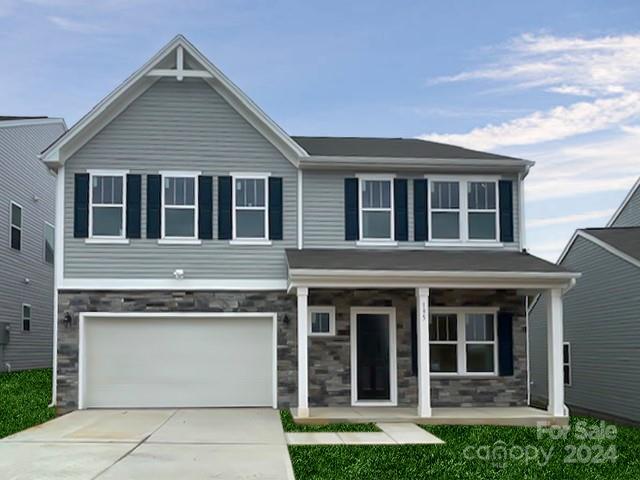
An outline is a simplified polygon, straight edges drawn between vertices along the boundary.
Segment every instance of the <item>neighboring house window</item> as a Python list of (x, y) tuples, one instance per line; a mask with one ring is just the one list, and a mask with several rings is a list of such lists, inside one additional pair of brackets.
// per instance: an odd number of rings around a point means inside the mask
[(124, 174), (105, 172), (104, 173), (90, 172), (91, 178), (90, 213), (89, 223), (90, 227), (90, 236), (93, 238), (124, 238), (125, 230), (125, 189)]
[(571, 386), (572, 382), (571, 359), (571, 351), (570, 342), (563, 342), (563, 367), (564, 385)]
[(25, 331), (30, 331), (31, 329), (31, 305), (27, 304), (22, 304), (22, 330)]
[(189, 173), (170, 173), (162, 173), (163, 178), (162, 201), (162, 238), (185, 239), (196, 239), (198, 234), (197, 229), (197, 174)]
[(472, 180), (449, 178), (433, 178), (429, 183), (429, 204), (430, 226), (429, 235), (431, 241), (442, 242), (450, 241), (475, 242), (495, 242), (499, 239), (498, 230), (498, 213), (497, 180)]
[(54, 251), (55, 239), (55, 231), (54, 226), (50, 224), (45, 222), (44, 227), (44, 256), (45, 262), (50, 264), (54, 264), (54, 257), (55, 249)]
[(496, 374), (497, 368), (496, 315), (494, 311), (488, 312), (481, 309), (471, 309), (432, 312), (429, 325), (430, 349), (430, 371), (437, 374), (458, 374), (463, 375)]
[(264, 240), (268, 239), (268, 217), (267, 176), (234, 176), (233, 203), (233, 239)]
[(460, 239), (460, 202), (459, 183), (451, 181), (434, 181), (431, 190), (431, 211), (432, 239), (443, 240)]
[(335, 308), (330, 306), (325, 307), (309, 307), (309, 336), (330, 336), (335, 335)]
[(15, 203), (11, 201), (10, 208), (10, 244), (11, 248), (17, 250), (21, 250), (22, 238), (22, 207)]
[(394, 236), (393, 213), (393, 183), (392, 179), (374, 179), (360, 178), (360, 229), (361, 227), (360, 238), (363, 240), (393, 240)]
[(496, 190), (496, 182), (470, 182), (467, 183), (468, 195), (468, 238), (472, 240), (495, 240), (497, 227)]

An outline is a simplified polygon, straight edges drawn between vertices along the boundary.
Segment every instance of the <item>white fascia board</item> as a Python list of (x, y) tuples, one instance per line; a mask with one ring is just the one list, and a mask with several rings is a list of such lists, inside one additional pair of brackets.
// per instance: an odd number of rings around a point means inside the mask
[[(95, 107), (78, 121), (66, 134), (51, 145), (42, 153), (41, 158), (51, 167), (60, 167), (67, 158), (93, 137), (97, 129), (90, 129), (87, 133), (87, 127), (106, 113), (113, 104), (139, 83), (142, 84), (133, 95), (128, 96), (123, 106), (107, 116), (106, 124), (161, 77), (148, 77), (152, 69), (177, 47), (182, 47), (212, 75), (213, 79), (205, 79), (244, 117), (280, 150), (290, 162), (297, 166), (299, 157), (307, 156), (306, 152), (296, 143), (260, 109), (236, 86), (189, 42), (184, 36), (178, 35), (114, 90), (100, 101)], [(72, 148), (63, 148), (76, 138)]]
[(421, 170), (428, 169), (432, 171), (445, 171), (449, 172), (459, 170), (468, 173), (480, 173), (484, 172), (501, 173), (525, 173), (534, 163), (527, 160), (479, 159), (466, 159), (407, 157), (370, 157), (348, 156), (309, 156), (300, 160), (300, 167), (306, 169), (356, 169), (379, 170), (389, 170), (391, 164), (394, 170), (400, 169), (405, 170)]
[(616, 210), (609, 221), (607, 222), (606, 227), (611, 227), (618, 218), (622, 212), (636, 192), (640, 187), (640, 177), (639, 177), (620, 205)]
[(61, 118), (53, 117), (54, 118), (31, 119), (0, 121), (0, 128), (13, 127), (32, 126), (52, 124), (61, 124), (66, 132), (67, 128), (65, 121)]
[(202, 279), (117, 279), (91, 278), (64, 278), (58, 288), (60, 290), (80, 290), (84, 291), (99, 290), (169, 290), (186, 291), (223, 290), (227, 291), (276, 290), (286, 290), (288, 281), (280, 279)]

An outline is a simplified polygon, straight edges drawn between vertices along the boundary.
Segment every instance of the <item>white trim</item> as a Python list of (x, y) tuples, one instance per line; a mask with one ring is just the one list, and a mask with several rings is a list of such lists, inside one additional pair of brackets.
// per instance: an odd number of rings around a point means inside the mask
[(336, 276), (378, 277), (383, 276), (404, 278), (411, 277), (460, 278), (458, 279), (480, 278), (484, 279), (499, 278), (552, 279), (567, 280), (573, 278), (578, 278), (581, 274), (569, 272), (532, 272), (510, 271), (449, 271), (405, 270), (361, 270), (339, 269), (294, 269), (289, 270), (290, 276), (299, 275), (304, 275), (321, 277)]
[[(148, 61), (101, 101), (83, 117), (62, 137), (57, 140), (44, 151), (41, 158), (52, 167), (59, 167), (95, 134), (95, 124), (108, 122), (131, 103), (135, 98), (155, 82), (157, 77), (147, 77), (147, 74), (175, 49), (181, 47), (214, 77), (205, 80), (240, 114), (283, 154), (294, 166), (298, 166), (300, 158), (308, 156), (307, 152), (295, 142), (253, 102), (182, 35), (178, 35), (166, 45)], [(127, 98), (122, 101), (116, 102), (128, 92), (132, 98)], [(81, 137), (68, 148), (62, 148), (70, 143), (77, 137)]]
[[(97, 169), (85, 171), (89, 174), (89, 202), (88, 223), (89, 235), (86, 243), (100, 243), (100, 239), (109, 243), (113, 242), (118, 243), (123, 240), (126, 240), (126, 225), (127, 185), (126, 176), (130, 170), (116, 170)], [(122, 213), (121, 218), (121, 229), (122, 233), (119, 235), (93, 235), (93, 211), (94, 207), (101, 208), (112, 208), (119, 207)], [(121, 178), (122, 184), (122, 202), (118, 204), (95, 204), (93, 197), (93, 183), (94, 177), (110, 177)]]
[(86, 379), (85, 362), (86, 336), (85, 323), (87, 319), (96, 318), (125, 318), (129, 317), (150, 319), (159, 318), (210, 318), (214, 319), (223, 318), (272, 318), (272, 408), (277, 409), (277, 392), (278, 382), (277, 359), (277, 313), (273, 312), (81, 312), (79, 315), (79, 338), (78, 342), (79, 346), (78, 367), (78, 410), (86, 409), (85, 402)]
[[(269, 228), (269, 178), (271, 174), (267, 172), (257, 173), (232, 172), (230, 175), (232, 179), (232, 238), (230, 242), (237, 242), (237, 244), (250, 244), (259, 245), (271, 244)], [(244, 179), (249, 180), (262, 180), (264, 183), (264, 206), (245, 207), (247, 206), (238, 207), (236, 204), (236, 194), (237, 188), (236, 181)], [(238, 237), (236, 232), (237, 226), (237, 210), (264, 211), (264, 237)]]
[(185, 70), (163, 69), (153, 69), (146, 75), (152, 77), (173, 77), (180, 81), (184, 78), (213, 78), (212, 74), (206, 71), (202, 70)]
[[(424, 246), (465, 246), (498, 247), (504, 246), (501, 241), (500, 224), (499, 184), (500, 176), (460, 175), (435, 175), (423, 174), (428, 179), (427, 188), (427, 211), (429, 224), (428, 237)], [(434, 209), (431, 204), (431, 194), (434, 182), (458, 182), (459, 198), (459, 205), (457, 209)], [(495, 209), (468, 209), (468, 183), (493, 183), (495, 191)], [(458, 213), (459, 234), (457, 239), (433, 239), (433, 213), (446, 212)], [(469, 235), (469, 213), (495, 213), (495, 239), (472, 239)]]
[(546, 307), (547, 319), (547, 343), (548, 411), (551, 415), (559, 417), (567, 415), (564, 405), (563, 357), (563, 302), (561, 289), (556, 288), (548, 291), (548, 298)]
[[(352, 406), (396, 406), (398, 394), (397, 389), (397, 359), (396, 324), (396, 311), (395, 307), (351, 307), (350, 312), (350, 340), (351, 362), (351, 402)], [(390, 386), (390, 396), (389, 400), (359, 400), (357, 389), (357, 315), (366, 313), (380, 314), (388, 314), (389, 343), (389, 364)]]
[[(335, 336), (336, 332), (336, 313), (335, 306), (328, 305), (326, 306), (308, 306), (308, 335), (314, 337), (324, 337)], [(312, 332), (312, 317), (314, 313), (329, 313), (329, 332)]]
[(125, 176), (130, 173), (130, 169), (86, 169), (86, 173), (97, 176)]
[(302, 287), (296, 291), (297, 309), (297, 349), (298, 411), (298, 415), (304, 417), (309, 417), (308, 396), (308, 329), (306, 324), (308, 323), (308, 288)]
[(297, 219), (298, 224), (297, 227), (297, 233), (298, 237), (297, 242), (298, 250), (303, 249), (303, 241), (304, 243), (303, 234), (303, 173), (301, 169), (298, 169), (297, 175), (298, 187), (298, 195), (297, 202), (298, 200)]
[(389, 180), (394, 181), (392, 180), (396, 178), (396, 174), (392, 173), (357, 173), (353, 176), (361, 180)]
[[(358, 178), (358, 205), (359, 239), (357, 244), (362, 245), (379, 245), (381, 244), (388, 245), (395, 241), (395, 216), (394, 193), (394, 181), (395, 175), (387, 174), (359, 174), (355, 176)], [(389, 212), (390, 236), (387, 238), (365, 237), (364, 232), (363, 218), (365, 210), (372, 211)], [(363, 187), (365, 181), (385, 182), (389, 182), (390, 207), (386, 208), (382, 207), (363, 207)]]
[[(564, 386), (572, 386), (572, 359), (571, 342), (567, 341), (563, 341), (563, 382)], [(564, 367), (568, 367), (569, 371), (569, 375), (568, 382), (564, 381)], [(568, 361), (564, 362), (564, 347), (567, 347), (568, 353), (567, 358), (568, 356)]]
[(522, 250), (526, 250), (527, 246), (526, 227), (525, 194), (524, 177), (521, 172), (518, 176), (518, 197), (519, 219), (520, 248)]
[(629, 202), (636, 192), (640, 187), (640, 176), (625, 197), (623, 201), (620, 205), (616, 210), (609, 221), (607, 222), (606, 227), (611, 227), (615, 222), (626, 207)]
[[(429, 320), (431, 320), (431, 315), (445, 314), (452, 314), (456, 315), (456, 340), (439, 341), (429, 339), (429, 349), (432, 344), (443, 344), (456, 345), (457, 361), (457, 372), (436, 372), (430, 371), (430, 375), (434, 377), (448, 377), (452, 378), (465, 377), (498, 377), (498, 347), (497, 314), (499, 307), (493, 306), (491, 307), (432, 307), (430, 313)], [(493, 345), (493, 366), (494, 368), (492, 372), (467, 372), (467, 359), (466, 348), (468, 344)], [(471, 314), (483, 314), (492, 315), (493, 319), (493, 340), (487, 340), (479, 341), (466, 339), (466, 317)]]
[(378, 240), (368, 239), (363, 240), (356, 240), (356, 246), (369, 247), (393, 247), (398, 246), (398, 241), (394, 240), (386, 240), (382, 239)]
[(430, 308), (429, 304), (430, 288), (416, 288), (416, 321), (417, 333), (418, 387), (418, 415), (421, 417), (432, 417), (431, 400), (430, 354), (429, 339), (429, 330)]
[(55, 220), (55, 240), (54, 263), (54, 278), (53, 324), (52, 366), (52, 393), (50, 407), (55, 406), (57, 401), (57, 370), (58, 324), (58, 298), (59, 288), (62, 284), (63, 280), (64, 260), (64, 197), (65, 167), (60, 167), (57, 172), (56, 179)]
[[(21, 306), (20, 319), (21, 317), (21, 331), (24, 332), (31, 332), (32, 330), (32, 305), (27, 303), (22, 303)], [(29, 322), (29, 328), (28, 330), (24, 328), (24, 323), (27, 318), (24, 314), (24, 308), (28, 306), (29, 312), (28, 320)]]
[[(59, 290), (79, 290), (83, 291), (102, 290), (177, 290), (181, 291), (200, 290), (221, 290), (230, 291), (253, 290), (273, 290), (283, 291), (287, 289), (287, 280), (275, 279), (191, 279), (187, 278), (179, 280), (173, 278), (159, 279), (129, 278), (125, 279), (85, 278), (64, 278), (58, 285)], [(172, 276), (172, 270), (167, 268), (167, 277)]]
[[(198, 195), (199, 183), (198, 178), (201, 172), (197, 171), (163, 171), (159, 171), (161, 178), (161, 237), (157, 243), (176, 244), (200, 244), (199, 235), (199, 208)], [(171, 178), (189, 178), (193, 179), (194, 187), (194, 201), (193, 205), (165, 205), (165, 181)], [(194, 235), (189, 237), (170, 236), (166, 236), (166, 208), (177, 210), (193, 210), (194, 214)]]
[[(55, 265), (55, 226), (49, 222), (45, 221), (43, 223), (43, 259), (45, 264), (53, 266)], [(46, 229), (48, 225), (53, 231), (53, 255), (54, 255), (52, 263), (47, 262), (46, 257), (46, 243), (47, 245), (46, 236)]]
[(130, 240), (127, 238), (122, 238), (116, 237), (112, 238), (106, 237), (89, 237), (84, 240), (84, 244), (129, 244)]
[[(24, 238), (24, 232), (23, 228), (24, 222), (24, 209), (21, 205), (14, 201), (10, 201), (9, 210), (9, 238), (8, 238), (10, 250), (21, 252), (23, 248)], [(12, 243), (12, 231), (15, 227), (20, 233), (20, 245), (18, 249), (13, 248)], [(13, 207), (14, 205), (20, 209), (20, 225), (14, 225), (13, 218)]]
[(417, 169), (424, 171), (450, 173), (458, 170), (462, 175), (474, 172), (484, 174), (488, 173), (501, 175), (511, 172), (516, 173), (528, 170), (536, 162), (519, 159), (469, 159), (445, 158), (401, 157), (339, 156), (312, 155), (300, 159), (300, 167), (305, 169), (324, 170), (333, 170), (337, 169), (352, 170), (362, 168), (384, 172), (389, 171), (389, 165), (393, 165), (394, 171), (409, 169), (413, 171)]
[(11, 127), (17, 127), (30, 126), (50, 124), (62, 124), (65, 130), (67, 130), (66, 124), (63, 118), (42, 118), (40, 119), (18, 119), (14, 120), (0, 121), (0, 128)]

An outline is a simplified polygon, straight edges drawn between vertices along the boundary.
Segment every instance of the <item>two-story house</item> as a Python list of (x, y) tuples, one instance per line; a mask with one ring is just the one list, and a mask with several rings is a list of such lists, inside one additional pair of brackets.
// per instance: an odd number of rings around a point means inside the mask
[(59, 118), (12, 116), (0, 116), (0, 164), (3, 170), (0, 182), (0, 352), (0, 372), (51, 367), (54, 309), (54, 235), (56, 178), (38, 158), (40, 152), (65, 132), (65, 122)]
[(578, 275), (523, 252), (523, 182), (533, 162), (413, 139), (293, 137), (286, 134), (186, 39), (179, 35), (44, 152), (43, 160), (58, 172), (57, 264), (57, 406), (63, 410), (94, 407), (249, 406), (294, 407), (297, 418), (306, 418), (316, 406), (407, 406), (423, 417), (432, 416), (432, 406), (527, 406), (526, 296), (541, 292), (549, 295), (551, 417), (566, 420), (562, 388), (562, 293)]

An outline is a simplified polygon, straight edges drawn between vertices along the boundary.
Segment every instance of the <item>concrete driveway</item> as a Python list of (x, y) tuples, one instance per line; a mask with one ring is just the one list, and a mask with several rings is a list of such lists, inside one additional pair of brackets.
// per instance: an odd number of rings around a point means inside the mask
[(103, 480), (128, 478), (161, 480), (166, 479), (294, 479), (284, 435), (277, 410), (244, 408), (238, 409), (120, 410), (96, 410), (76, 411), (6, 438), (0, 441), (0, 470), (3, 479), (98, 479)]

